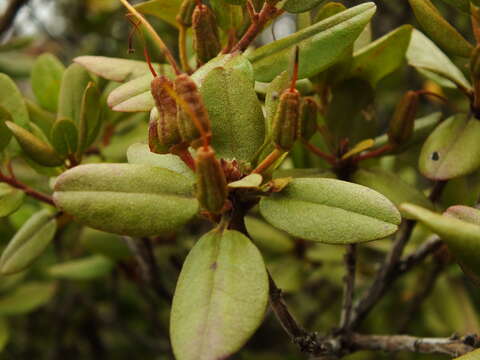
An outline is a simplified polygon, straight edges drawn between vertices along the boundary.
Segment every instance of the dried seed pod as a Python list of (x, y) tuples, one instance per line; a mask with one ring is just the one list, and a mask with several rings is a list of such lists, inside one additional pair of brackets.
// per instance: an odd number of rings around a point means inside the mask
[(193, 13), (195, 9), (196, 5), (196, 1), (194, 0), (184, 0), (181, 5), (179, 12), (176, 18), (177, 22), (183, 26), (188, 28), (192, 26), (192, 21)]
[(273, 141), (276, 147), (284, 151), (289, 151), (293, 146), (298, 137), (299, 129), (301, 98), (299, 92), (295, 90), (288, 89), (282, 93), (276, 113), (273, 120)]
[(389, 142), (393, 145), (399, 145), (403, 144), (411, 138), (413, 134), (414, 124), (418, 106), (418, 93), (414, 91), (408, 91), (402, 98), (396, 107), (394, 115), (390, 121), (388, 133)]
[(164, 76), (157, 76), (152, 80), (151, 87), (151, 92), (156, 104), (156, 108), (152, 110), (150, 118), (149, 129), (149, 145), (152, 152), (163, 154), (168, 153), (171, 147), (180, 143), (181, 143), (181, 139), (177, 121), (177, 105), (175, 101), (166, 90), (166, 85), (173, 89), (173, 82)]
[(197, 56), (198, 62), (202, 65), (218, 55), (221, 50), (221, 46), (218, 28), (216, 23), (215, 16), (208, 6), (199, 3), (194, 10), (192, 23), (193, 29), (194, 46)]
[(202, 98), (194, 81), (186, 74), (180, 74), (175, 80), (175, 89), (178, 96), (178, 104), (177, 121), (180, 134), (182, 139), (194, 147), (198, 147), (200, 144), (200, 138), (205, 136), (204, 143), (209, 141), (211, 127), (209, 118)]
[(306, 97), (302, 102), (300, 114), (300, 137), (308, 141), (312, 138), (317, 131), (317, 117), (319, 109), (318, 105), (314, 99), (310, 97)]
[(226, 178), (220, 163), (215, 157), (215, 153), (211, 147), (202, 147), (197, 150), (196, 164), (197, 182), (197, 198), (201, 206), (208, 211), (215, 214), (219, 214), (224, 207), (228, 194), (227, 183)]

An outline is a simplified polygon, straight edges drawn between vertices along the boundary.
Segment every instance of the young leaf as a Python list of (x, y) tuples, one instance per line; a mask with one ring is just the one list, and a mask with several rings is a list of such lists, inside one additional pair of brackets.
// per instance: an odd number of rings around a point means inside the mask
[(5, 124), (6, 121), (12, 121), (12, 118), (9, 112), (5, 110), (6, 109), (1, 106), (0, 107), (0, 153), (7, 147), (10, 142), (12, 135), (12, 134), (8, 128)]
[(146, 165), (120, 164), (92, 164), (79, 166), (65, 172), (57, 179), (55, 186), (54, 201), (59, 208), (71, 215), (81, 223), (94, 228), (113, 233), (140, 237), (171, 232), (182, 226), (197, 214), (198, 204), (193, 194), (193, 182), (187, 178), (170, 170)]
[(65, 71), (62, 78), (57, 117), (57, 119), (66, 118), (73, 120), (75, 124), (78, 124), (80, 120), (81, 105), (84, 92), (88, 84), (92, 79), (86, 70), (81, 65), (73, 63)]
[(434, 80), (438, 82), (438, 77), (445, 79), (440, 85), (453, 87), (456, 85), (464, 88), (468, 90), (471, 86), (463, 74), (453, 63), (432, 41), (419, 31), (414, 29), (412, 33), (411, 39), (407, 53), (407, 60), (409, 65), (414, 67)]
[(0, 299), (0, 316), (6, 316), (27, 314), (48, 303), (54, 295), (56, 287), (53, 283), (30, 282), (21, 285), (15, 289), (10, 293), (4, 294)]
[(37, 58), (33, 66), (31, 76), (31, 83), (33, 92), (40, 105), (50, 112), (57, 112), (58, 98), (60, 91), (61, 81), (65, 68), (61, 62), (52, 54), (46, 53)]
[(129, 112), (144, 111), (150, 111), (155, 105), (154, 100), (150, 92), (150, 88), (153, 77), (151, 74), (146, 74), (121, 85), (112, 91), (108, 97), (107, 101), (109, 106), (115, 111)]
[(24, 224), (11, 240), (3, 252), (0, 261), (0, 273), (3, 275), (17, 273), (26, 269), (41, 255), (54, 237), (57, 227), (55, 216), (51, 214), (48, 210), (42, 210), (34, 215), (29, 219)]
[(171, 311), (170, 331), (173, 350), (177, 360), (214, 360), (227, 358), (241, 348), (262, 322), (265, 312), (268, 299), (268, 278), (261, 254), (247, 237), (236, 231), (216, 229), (205, 235), (197, 242), (184, 263), (176, 288)]
[(78, 152), (80, 153), (86, 150), (96, 139), (100, 130), (101, 126), (100, 111), (101, 107), (100, 100), (100, 95), (94, 83), (90, 82), (84, 92), (81, 105), (80, 120), (78, 128), (79, 132), (78, 143)]
[(127, 159), (130, 164), (141, 164), (155, 166), (173, 171), (182, 175), (194, 181), (195, 175), (191, 169), (176, 155), (170, 154), (157, 154), (150, 152), (148, 145), (139, 143), (137, 143), (130, 146), (127, 151)]
[[(124, 59), (99, 56), (81, 56), (74, 58), (74, 62), (81, 65), (86, 69), (92, 73), (106, 79), (118, 82), (122, 82), (137, 78), (150, 72), (149, 68), (146, 62), (142, 61)], [(154, 68), (158, 68), (158, 64), (153, 64)], [(167, 66), (166, 64), (161, 66)]]
[(51, 266), (47, 271), (51, 277), (60, 279), (79, 280), (89, 280), (104, 277), (110, 273), (114, 265), (113, 261), (108, 258), (101, 255), (95, 255), (85, 258), (72, 260)]
[[(384, 195), (398, 207), (403, 203), (407, 202), (415, 204), (429, 209), (433, 209), (433, 205), (423, 193), (404, 181), (397, 175), (379, 168), (375, 168), (373, 169), (360, 169), (356, 171), (352, 177), (352, 181), (356, 183), (370, 188)], [(402, 213), (403, 217), (408, 214)]]
[(0, 218), (10, 215), (14, 212), (20, 207), (23, 202), (25, 195), (23, 191), (14, 188), (4, 183), (0, 183)]
[(231, 60), (223, 67), (219, 67), (209, 72), (202, 84), (201, 91), (211, 123), (212, 131), (212, 145), (220, 158), (250, 161), (264, 142), (265, 134), (265, 122), (261, 106), (254, 89), (253, 70), (251, 65), (245, 57), (238, 55)]
[(30, 132), (26, 130), (22, 127), (12, 122), (6, 122), (6, 125), (13, 134), (24, 152), (34, 161), (41, 165), (49, 167), (54, 167), (63, 164), (63, 161), (49, 144), (38, 138)]
[(409, 45), (412, 29), (411, 25), (404, 25), (391, 32), (371, 43), (354, 54), (353, 61), (351, 67), (351, 75), (361, 77), (371, 82), (374, 87), (380, 80), (400, 67), (405, 61), (405, 54)]
[(5, 74), (0, 74), (0, 106), (9, 113), (14, 123), (21, 127), (25, 129), (29, 129), (29, 117), (28, 113), (23, 97), (15, 83), (12, 80), (12, 79)]
[(51, 137), (51, 142), (54, 148), (58, 154), (65, 157), (75, 153), (78, 147), (78, 131), (76, 125), (69, 119), (65, 118), (61, 118), (56, 121), (52, 128)]
[(411, 6), (418, 21), (427, 34), (448, 53), (454, 55), (465, 57), (470, 57), (473, 47), (455, 28), (446, 21), (442, 15), (430, 0), (409, 0)]
[(260, 210), (265, 219), (273, 225), (285, 231), (291, 235), (309, 240), (335, 244), (341, 244), (356, 243), (380, 239), (388, 236), (396, 232), (401, 219), (399, 212), (391, 202), (382, 195), (366, 187), (338, 180), (317, 178), (313, 179), (299, 178), (293, 180), (282, 192), (263, 198), (260, 203)]
[(165, 21), (174, 26), (178, 26), (176, 19), (182, 0), (151, 0), (140, 3), (135, 6), (137, 10), (144, 14), (151, 15)]
[(300, 49), (300, 59), (299, 78), (310, 77), (319, 73), (335, 63), (354, 42), (360, 34), (375, 12), (376, 8), (374, 3), (369, 2), (356, 6), (324, 20), (287, 37), (256, 49), (247, 56), (254, 68), (256, 81), (270, 82), (280, 73), (290, 66), (293, 50), (297, 45)]
[(43, 133), (49, 137), (51, 133), (51, 129), (56, 119), (55, 115), (43, 109), (32, 101), (25, 98), (25, 103), (26, 103), (31, 123), (35, 124), (39, 128), (40, 128)]
[(323, 3), (326, 0), (287, 0), (285, 4), (283, 6), (283, 10), (284, 10), (291, 13), (301, 13), (309, 11)]
[(471, 173), (480, 167), (480, 143), (478, 140), (480, 136), (480, 122), (474, 118), (470, 118), (465, 114), (457, 114), (444, 121), (431, 134), (423, 146), (419, 160), (419, 168), (422, 174), (428, 178), (434, 180), (446, 180), (462, 176)]

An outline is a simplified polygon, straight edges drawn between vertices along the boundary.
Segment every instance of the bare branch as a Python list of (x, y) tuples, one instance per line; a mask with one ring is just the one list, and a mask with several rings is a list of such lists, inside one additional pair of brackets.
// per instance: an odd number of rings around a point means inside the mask
[(10, 28), (14, 21), (19, 11), (28, 1), (29, 0), (11, 0), (4, 14), (0, 19), (0, 36)]
[(356, 256), (356, 244), (348, 245), (344, 258), (346, 270), (346, 274), (344, 278), (344, 293), (340, 324), (340, 331), (343, 332), (348, 331), (350, 323), (352, 312), (353, 300), (355, 284)]

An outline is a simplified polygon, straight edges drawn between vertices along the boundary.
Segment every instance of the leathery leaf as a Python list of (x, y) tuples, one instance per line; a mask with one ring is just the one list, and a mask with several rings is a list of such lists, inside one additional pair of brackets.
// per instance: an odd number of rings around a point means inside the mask
[(324, 243), (339, 244), (356, 243), (380, 239), (395, 233), (401, 220), (400, 214), (396, 208), (387, 198), (373, 190), (363, 186), (333, 179), (319, 178), (298, 178), (293, 180), (282, 192), (263, 198), (260, 203), (260, 211), (268, 222), (294, 236)]
[(173, 171), (154, 166), (135, 164), (90, 164), (75, 167), (62, 174), (55, 183), (54, 201), (60, 209), (72, 215), (77, 221), (91, 227), (108, 232), (139, 237), (166, 233), (174, 231), (183, 225), (196, 215), (199, 207), (193, 193), (193, 181)]
[(177, 360), (210, 360), (225, 359), (241, 348), (262, 322), (265, 312), (268, 299), (268, 277), (262, 257), (258, 250), (247, 237), (236, 231), (215, 229), (201, 238), (188, 255), (181, 272), (174, 295), (170, 323), (170, 331), (173, 350)]

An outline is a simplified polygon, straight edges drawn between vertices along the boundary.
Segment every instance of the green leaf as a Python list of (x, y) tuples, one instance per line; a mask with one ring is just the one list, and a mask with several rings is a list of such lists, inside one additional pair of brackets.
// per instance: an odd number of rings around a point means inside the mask
[(232, 182), (228, 184), (228, 188), (234, 188), (232, 189), (241, 188), (245, 189), (252, 188), (254, 189), (259, 187), (262, 183), (263, 179), (262, 175), (258, 174), (251, 174), (237, 181)]
[(288, 88), (291, 82), (291, 78), (288, 71), (283, 71), (271, 82), (269, 84), (266, 91), (265, 103), (266, 123), (267, 134), (271, 135), (273, 124), (273, 120), (278, 106), (280, 101), (280, 96), (283, 91)]
[(251, 65), (245, 57), (239, 54), (222, 67), (217, 67), (206, 76), (200, 91), (210, 118), (212, 129), (212, 145), (219, 158), (243, 160), (248, 161), (252, 159), (264, 141), (265, 135), (265, 122), (261, 106), (254, 89), (253, 70)]
[(450, 206), (446, 211), (446, 214), (467, 222), (472, 223), (479, 225), (480, 225), (480, 210), (477, 209), (472, 207), (461, 205)]
[[(136, 78), (146, 74), (150, 74), (149, 68), (146, 62), (142, 61), (124, 59), (99, 56), (81, 56), (75, 58), (73, 61), (86, 69), (92, 73), (106, 79), (118, 82), (122, 82)], [(156, 69), (159, 64), (153, 64)]]
[(28, 113), (23, 97), (20, 92), (16, 85), (11, 78), (4, 74), (0, 73), (0, 106), (9, 113), (12, 118), (14, 123), (26, 129), (29, 129), (29, 117)]
[(422, 148), (419, 160), (419, 168), (422, 174), (428, 178), (434, 180), (446, 180), (462, 176), (471, 173), (480, 167), (480, 143), (478, 140), (480, 137), (480, 122), (474, 118), (470, 118), (465, 114), (457, 114), (442, 122), (431, 134), (426, 141)]
[(84, 92), (81, 105), (79, 128), (78, 147), (78, 152), (81, 153), (87, 149), (96, 139), (101, 128), (101, 124), (100, 111), (101, 107), (100, 100), (100, 95), (94, 83), (90, 82)]
[(176, 17), (179, 11), (182, 0), (151, 0), (140, 3), (134, 7), (143, 14), (151, 15), (163, 20), (176, 27), (178, 26), (176, 19)]
[[(398, 175), (379, 168), (375, 168), (373, 169), (360, 169), (356, 171), (352, 177), (352, 181), (356, 183), (370, 188), (382, 194), (395, 204), (398, 208), (401, 204), (406, 202), (427, 208), (433, 209), (433, 205), (423, 193), (401, 179)], [(402, 213), (403, 217), (408, 214)]]
[(28, 99), (25, 99), (25, 103), (26, 103), (31, 122), (40, 128), (45, 135), (50, 136), (52, 127), (56, 119), (55, 115), (43, 109), (32, 101)]
[(316, 16), (315, 17), (314, 23), (316, 23), (324, 20), (328, 18), (346, 10), (348, 9), (341, 3), (332, 1), (325, 4), (320, 8)]
[(12, 134), (8, 128), (5, 124), (6, 121), (12, 121), (12, 118), (9, 112), (5, 110), (1, 105), (0, 107), (0, 153), (7, 147), (10, 142), (12, 135)]
[(130, 164), (141, 164), (155, 166), (173, 171), (182, 175), (193, 181), (196, 179), (194, 173), (177, 155), (169, 154), (157, 154), (150, 152), (148, 145), (139, 143), (137, 143), (130, 146), (127, 151), (127, 159)]
[(468, 0), (442, 0), (446, 3), (467, 14), (470, 14), (470, 1)]
[(301, 179), (295, 179), (281, 192), (262, 199), (260, 203), (260, 210), (265, 219), (273, 225), (294, 236), (310, 240), (334, 244), (341, 244), (356, 243), (380, 239), (388, 236), (397, 231), (401, 218), (399, 212), (391, 202), (382, 195), (366, 187), (338, 180), (317, 178), (313, 179), (305, 178)]
[(130, 250), (123, 240), (117, 235), (112, 234), (85, 227), (80, 238), (80, 242), (84, 248), (93, 253), (102, 255), (110, 258), (114, 260), (124, 260), (133, 255)]
[(54, 284), (37, 282), (30, 282), (21, 285), (11, 292), (0, 297), (0, 316), (22, 315), (33, 311), (49, 302), (55, 293), (56, 288)]
[(445, 86), (445, 81), (447, 86), (454, 86), (456, 85), (470, 90), (471, 86), (463, 74), (443, 52), (428, 38), (424, 34), (417, 30), (413, 30), (407, 54), (407, 60), (409, 65), (414, 67), (437, 82), (438, 82), (438, 76), (446, 80), (439, 85)]
[(78, 131), (76, 126), (71, 119), (63, 118), (56, 121), (52, 128), (51, 137), (51, 142), (54, 148), (58, 154), (65, 157), (75, 153), (78, 147)]
[(430, 0), (408, 0), (414, 12), (415, 16), (422, 27), (429, 36), (434, 41), (449, 54), (465, 57), (470, 57), (473, 47), (455, 28), (446, 21), (442, 15)]
[(6, 125), (16, 138), (22, 149), (31, 159), (41, 165), (49, 167), (54, 167), (63, 164), (63, 160), (59, 157), (53, 148), (48, 144), (20, 126), (12, 122), (6, 122)]
[(17, 232), (3, 252), (0, 261), (0, 273), (4, 275), (16, 273), (26, 269), (41, 255), (52, 240), (55, 234), (57, 227), (55, 216), (51, 214), (48, 210), (42, 210), (31, 217)]
[(198, 204), (193, 194), (193, 181), (173, 171), (153, 166), (126, 164), (93, 164), (78, 166), (67, 171), (57, 178), (55, 185), (54, 201), (59, 208), (72, 215), (81, 223), (100, 230), (123, 235), (140, 236), (157, 235), (174, 231), (186, 223), (195, 216), (198, 210)]
[(478, 259), (480, 255), (480, 224), (476, 223), (468, 222), (452, 216), (451, 213), (447, 215), (441, 215), (409, 203), (401, 205), (402, 209), (415, 219), (421, 222), (432, 231), (439, 235), (459, 261), (478, 277), (480, 276), (480, 269)]
[(284, 10), (291, 13), (300, 13), (304, 12), (309, 11), (323, 3), (326, 0), (287, 0), (285, 4), (283, 6), (283, 10)]
[(383, 78), (397, 69), (405, 62), (405, 55), (408, 48), (413, 28), (409, 25), (404, 25), (389, 33), (375, 41), (364, 47), (354, 54), (353, 61), (351, 67), (351, 75), (361, 77), (369, 81), (374, 86)]
[(65, 71), (62, 78), (57, 117), (57, 119), (66, 118), (73, 120), (75, 124), (78, 124), (80, 120), (81, 107), (83, 95), (86, 88), (90, 81), (92, 80), (88, 72), (81, 65), (73, 63)]
[(173, 300), (170, 323), (170, 331), (173, 350), (177, 360), (214, 360), (227, 358), (241, 348), (259, 326), (264, 318), (268, 297), (268, 278), (261, 254), (248, 238), (236, 231), (224, 230), (213, 230), (198, 241), (187, 257), (180, 275)]
[(101, 255), (95, 255), (84, 258), (68, 261), (50, 267), (47, 271), (51, 277), (60, 279), (79, 280), (90, 280), (107, 276), (112, 270), (114, 265), (113, 261), (108, 258)]
[(40, 105), (49, 111), (56, 112), (58, 105), (58, 100), (63, 73), (65, 68), (61, 62), (52, 54), (46, 53), (37, 58), (32, 68), (31, 79), (32, 90)]
[(478, 360), (480, 357), (480, 349), (476, 349), (478, 350), (475, 350), (462, 356), (456, 358), (453, 360)]
[(247, 56), (253, 65), (255, 73), (255, 80), (259, 81), (268, 82), (272, 80), (283, 71), (291, 66), (292, 54), (296, 46), (300, 47), (299, 78), (310, 77), (319, 73), (335, 63), (354, 42), (360, 34), (375, 12), (376, 8), (374, 3), (370, 2), (356, 6), (324, 20), (287, 37), (256, 49)]
[(11, 336), (10, 332), (10, 328), (8, 323), (6, 319), (3, 317), (1, 318), (0, 319), (0, 352), (2, 352), (5, 348), (9, 341)]
[(23, 191), (14, 188), (4, 183), (0, 183), (0, 218), (7, 216), (14, 212), (22, 205), (25, 195)]
[(293, 251), (295, 246), (293, 239), (289, 237), (286, 233), (275, 228), (266, 222), (251, 216), (247, 216), (245, 219), (245, 223), (247, 230), (253, 241), (260, 249), (276, 253), (287, 253)]

